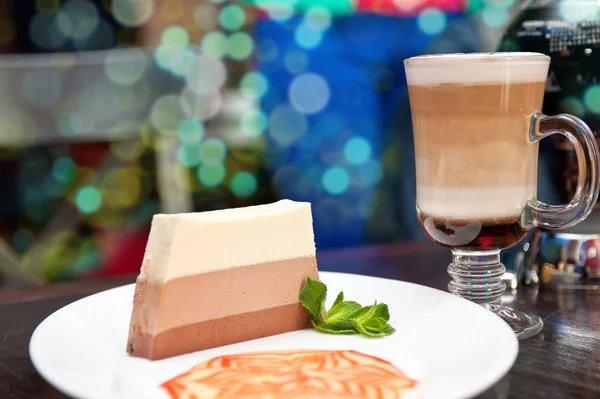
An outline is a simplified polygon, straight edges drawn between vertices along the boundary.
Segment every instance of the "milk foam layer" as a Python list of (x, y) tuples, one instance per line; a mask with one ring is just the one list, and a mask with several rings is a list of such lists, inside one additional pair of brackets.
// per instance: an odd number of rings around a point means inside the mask
[(487, 188), (477, 189), (464, 189), (417, 186), (417, 205), (420, 211), (432, 217), (455, 219), (470, 219), (489, 220), (509, 218), (519, 218), (527, 201), (535, 197), (537, 189), (536, 184), (517, 187)]
[(537, 82), (546, 80), (550, 61), (550, 57), (537, 53), (473, 53), (469, 54), (453, 54), (431, 55), (413, 57), (404, 61), (406, 69), (407, 80), (409, 85), (434, 85), (446, 83), (457, 83), (470, 84), (520, 82)]

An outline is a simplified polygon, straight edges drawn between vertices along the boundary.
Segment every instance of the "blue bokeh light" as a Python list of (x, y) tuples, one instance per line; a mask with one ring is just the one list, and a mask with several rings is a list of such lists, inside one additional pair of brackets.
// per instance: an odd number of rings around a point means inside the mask
[(343, 168), (338, 166), (328, 168), (323, 174), (322, 177), (322, 184), (327, 192), (333, 195), (339, 195), (343, 193), (347, 190), (350, 185), (350, 176), (347, 170)]
[(353, 137), (347, 141), (344, 147), (344, 155), (347, 161), (352, 164), (359, 165), (363, 164), (369, 160), (371, 156), (372, 152), (371, 145), (369, 141), (362, 137)]

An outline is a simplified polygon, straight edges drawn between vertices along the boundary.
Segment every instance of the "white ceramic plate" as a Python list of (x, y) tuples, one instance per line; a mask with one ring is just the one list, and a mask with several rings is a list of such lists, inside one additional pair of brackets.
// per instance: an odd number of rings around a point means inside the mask
[(398, 330), (391, 336), (379, 339), (370, 339), (357, 336), (336, 336), (319, 333), (309, 329), (212, 349), (158, 361), (130, 357), (126, 352), (126, 347), (134, 284), (105, 291), (77, 301), (57, 311), (42, 322), (35, 331), (30, 342), (30, 356), (35, 367), (44, 378), (64, 393), (79, 398), (168, 398), (159, 385), (165, 381), (212, 357), (228, 354), (272, 350), (301, 349), (352, 349), (390, 361), (410, 377), (421, 382), (417, 397), (428, 398), (464, 398), (474, 396), (490, 387), (507, 373), (517, 357), (518, 343), (511, 329), (502, 320), (478, 305), (445, 292), (405, 282), (349, 274), (320, 272), (321, 279), (329, 286), (328, 307), (340, 290), (344, 290), (346, 299), (366, 304), (377, 300), (388, 304), (391, 315), (390, 323)]

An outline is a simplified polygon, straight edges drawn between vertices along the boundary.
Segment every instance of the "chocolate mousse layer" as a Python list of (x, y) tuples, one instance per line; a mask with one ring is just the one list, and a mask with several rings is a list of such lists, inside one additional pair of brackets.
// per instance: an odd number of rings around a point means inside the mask
[(163, 284), (138, 277), (127, 350), (131, 355), (153, 359), (159, 359), (191, 352), (301, 329), (310, 326), (310, 314), (299, 302), (298, 296), (307, 277), (319, 279), (315, 256), (297, 258), (240, 267), (172, 279)]
[(180, 326), (165, 331), (154, 337), (149, 334), (140, 334), (136, 340), (131, 342), (129, 348), (130, 354), (156, 360), (197, 351), (293, 331), (310, 327), (310, 316), (307, 310), (299, 303), (295, 303), (278, 307), (230, 316), (218, 319)]

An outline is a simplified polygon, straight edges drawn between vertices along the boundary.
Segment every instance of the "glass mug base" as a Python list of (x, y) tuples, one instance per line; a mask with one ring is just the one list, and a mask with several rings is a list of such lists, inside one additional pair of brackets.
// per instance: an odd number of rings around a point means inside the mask
[(497, 315), (509, 324), (519, 340), (525, 340), (538, 334), (543, 328), (543, 320), (538, 316), (528, 314), (524, 312), (505, 307), (500, 300), (506, 288), (505, 283), (500, 279), (506, 270), (500, 262), (500, 251), (488, 251), (468, 252), (454, 250), (453, 255), (453, 260), (448, 268), (448, 272), (452, 279), (448, 286), (449, 292), (481, 305)]

